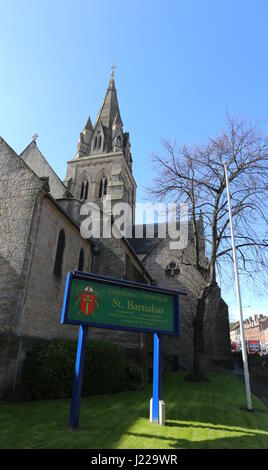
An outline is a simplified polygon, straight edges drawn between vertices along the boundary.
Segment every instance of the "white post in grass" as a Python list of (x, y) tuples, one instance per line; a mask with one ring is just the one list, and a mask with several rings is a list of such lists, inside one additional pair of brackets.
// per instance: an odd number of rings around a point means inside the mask
[(245, 340), (244, 327), (242, 308), (240, 287), (238, 269), (236, 251), (234, 232), (233, 226), (231, 206), (231, 202), (229, 186), (229, 182), (226, 163), (224, 163), (224, 168), (225, 174), (228, 203), (230, 224), (232, 244), (233, 253), (233, 257), (235, 277), (237, 296), (239, 313), (240, 321), (241, 343), (242, 347), (242, 353), (244, 372), (246, 390), (247, 402), (247, 409), (252, 411), (251, 393), (250, 388), (247, 355)]

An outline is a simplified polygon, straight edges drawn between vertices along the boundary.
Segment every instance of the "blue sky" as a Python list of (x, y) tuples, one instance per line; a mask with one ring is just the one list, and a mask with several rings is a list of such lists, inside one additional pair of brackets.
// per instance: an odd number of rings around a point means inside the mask
[[(65, 178), (66, 162), (75, 155), (78, 137), (89, 115), (94, 121), (107, 87), (112, 62), (118, 65), (115, 74), (120, 107), (125, 130), (130, 132), (135, 176), (138, 186), (137, 201), (142, 202), (146, 196), (143, 187), (149, 184), (152, 177), (150, 154), (161, 151), (161, 138), (174, 138), (180, 143), (204, 143), (207, 136), (213, 136), (222, 129), (227, 108), (234, 115), (260, 121), (266, 131), (268, 126), (268, 84), (267, 37), (268, 5), (267, 0), (112, 0), (93, 1), (89, 0), (0, 0), (0, 71), (0, 134), (18, 154), (28, 145), (34, 132), (39, 133), (38, 146), (60, 177)], [(268, 313), (268, 304), (262, 292), (252, 295), (243, 281), (244, 307), (251, 307), (250, 313)], [(235, 316), (235, 294), (225, 287), (223, 294)]]

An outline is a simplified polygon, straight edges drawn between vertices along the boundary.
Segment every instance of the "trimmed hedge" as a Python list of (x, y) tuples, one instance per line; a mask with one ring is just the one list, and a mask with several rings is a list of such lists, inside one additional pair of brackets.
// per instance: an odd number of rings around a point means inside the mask
[[(22, 398), (32, 400), (39, 399), (62, 398), (71, 397), (73, 385), (77, 342), (64, 339), (57, 339), (36, 347), (32, 350), (27, 352), (26, 358), (24, 362), (21, 378), (21, 389)], [(142, 380), (142, 369), (135, 364), (127, 363), (124, 349), (119, 346), (109, 343), (105, 343), (91, 339), (88, 343), (86, 349), (82, 391), (82, 395), (86, 395), (112, 393), (127, 390), (133, 390), (141, 388)]]

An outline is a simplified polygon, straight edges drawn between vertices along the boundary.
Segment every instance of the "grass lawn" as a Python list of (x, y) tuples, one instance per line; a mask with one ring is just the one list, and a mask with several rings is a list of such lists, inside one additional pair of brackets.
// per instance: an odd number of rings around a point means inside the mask
[(83, 398), (81, 404), (80, 429), (73, 431), (67, 427), (70, 404), (70, 399), (11, 404), (1, 403), (0, 408), (0, 448), (99, 448), (130, 448), (134, 449), (163, 448), (170, 449), (177, 448), (268, 448), (268, 409), (253, 395), (254, 412), (247, 412), (244, 384), (231, 373), (217, 373), (207, 374), (212, 383), (195, 384), (183, 381), (185, 372), (167, 373), (163, 385), (163, 398), (166, 404), (166, 427), (149, 423), (149, 402), (152, 391), (151, 385), (138, 392), (127, 392), (111, 395), (102, 395)]

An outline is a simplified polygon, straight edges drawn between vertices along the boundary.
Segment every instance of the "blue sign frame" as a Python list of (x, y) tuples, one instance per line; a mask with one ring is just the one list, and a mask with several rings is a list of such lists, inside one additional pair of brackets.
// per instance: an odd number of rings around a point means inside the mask
[[(87, 327), (121, 330), (127, 331), (147, 333), (151, 334), (155, 333), (167, 335), (179, 336), (179, 295), (185, 295), (185, 293), (158, 287), (146, 284), (130, 281), (89, 273), (77, 271), (68, 273), (66, 281), (61, 320), (61, 324), (83, 325)], [(173, 323), (174, 327), (173, 331), (160, 330), (160, 329), (118, 326), (108, 324), (104, 324), (96, 322), (90, 322), (72, 319), (68, 319), (68, 312), (72, 282), (73, 279), (76, 279), (96, 281), (101, 283), (122, 288), (126, 287), (127, 288), (131, 287), (137, 290), (172, 296), (173, 298)]]

